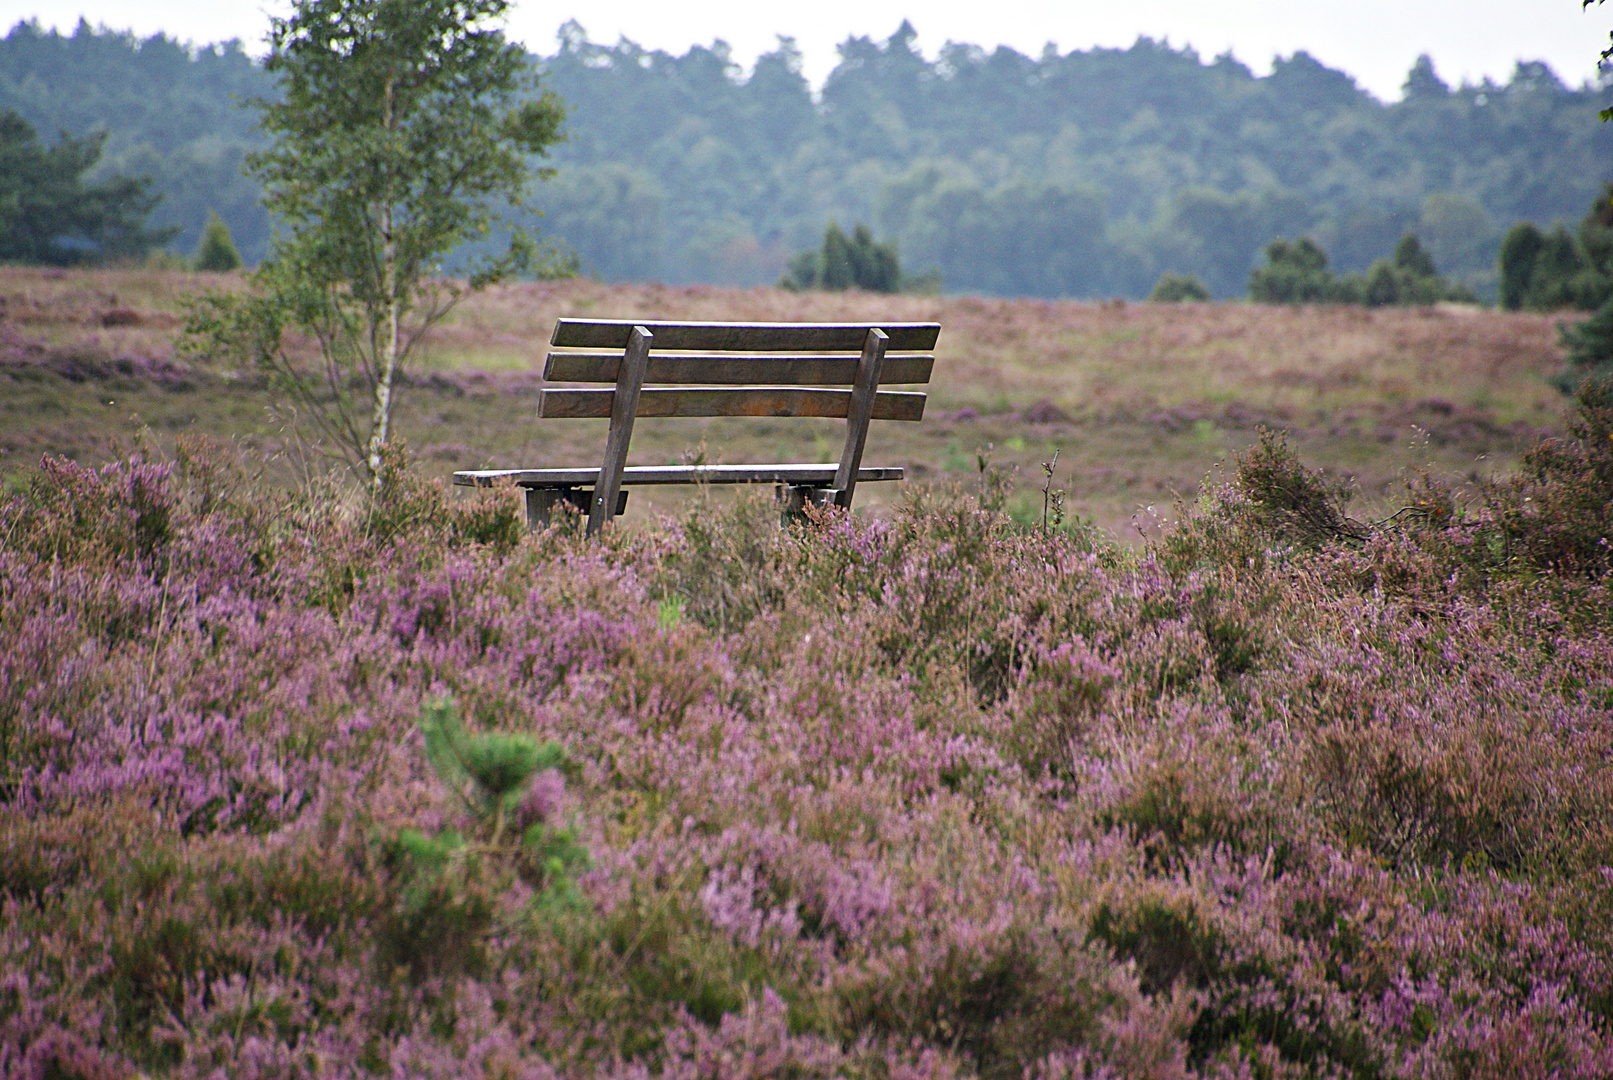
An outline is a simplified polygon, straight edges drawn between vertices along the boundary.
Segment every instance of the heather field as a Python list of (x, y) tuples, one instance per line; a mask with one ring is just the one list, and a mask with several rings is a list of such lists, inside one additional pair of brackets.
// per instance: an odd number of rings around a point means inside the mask
[[(534, 420), (542, 357), (554, 318), (562, 315), (725, 320), (933, 319), (943, 325), (928, 413), (921, 424), (874, 424), (867, 463), (902, 465), (917, 484), (945, 486), (975, 474), (982, 449), (1014, 482), (1009, 508), (1021, 518), (1040, 513), (1041, 463), (1060, 451), (1058, 481), (1072, 510), (1128, 545), (1196, 494), (1215, 466), (1251, 444), (1261, 423), (1285, 430), (1303, 458), (1352, 486), (1359, 515), (1380, 517), (1395, 511), (1407, 472), (1425, 468), (1461, 481), (1506, 473), (1537, 436), (1561, 430), (1567, 403), (1545, 380), (1562, 368), (1553, 316), (1464, 309), (1275, 308), (1249, 304), (1181, 305), (1016, 301), (600, 284), (584, 281), (511, 285), (476, 297), (427, 343), (424, 366), (403, 393), (398, 425), (424, 475), (446, 476), (457, 468), (596, 464), (604, 441), (604, 422)], [(179, 434), (202, 434), (236, 446), (280, 483), (301, 483), (328, 468), (254, 378), (189, 363), (172, 347), (186, 293), (235, 286), (231, 277), (145, 272), (0, 270), (0, 474), (28, 473), (46, 452), (101, 465), (140, 447), (168, 458)], [(650, 465), (700, 455), (727, 462), (834, 460), (843, 437), (835, 421), (646, 422), (636, 428), (633, 461)], [(682, 505), (680, 492), (636, 491), (629, 502), (628, 525), (641, 527)], [(858, 504), (879, 515), (904, 496), (890, 485), (868, 485)]]
[[(372, 503), (323, 473), (248, 378), (191, 366), (167, 352), (185, 279), (152, 275), (45, 278), (4, 272), (4, 424), (9, 492), (0, 503), (0, 1075), (308, 1077), (1607, 1077), (1613, 1060), (1613, 389), (1591, 392), (1568, 414), (1541, 379), (1556, 368), (1550, 321), (1491, 314), (1032, 304), (913, 298), (879, 302), (944, 324), (932, 420), (879, 433), (881, 452), (926, 480), (783, 529), (765, 496), (688, 494), (591, 544), (564, 528), (526, 534), (513, 491), (462, 498), (439, 482), (450, 466), (593, 453), (588, 436), (535, 431), (526, 340), (560, 311), (722, 318), (850, 316), (875, 300), (563, 283), (488, 296), (439, 335), (434, 371), (416, 380), (402, 454)], [(750, 455), (811, 436), (760, 427), (653, 435), (643, 454), (685, 454), (680, 438)], [(1055, 445), (1074, 520), (1043, 529), (1034, 460)], [(1162, 511), (1134, 534), (1103, 526), (1141, 485)]]

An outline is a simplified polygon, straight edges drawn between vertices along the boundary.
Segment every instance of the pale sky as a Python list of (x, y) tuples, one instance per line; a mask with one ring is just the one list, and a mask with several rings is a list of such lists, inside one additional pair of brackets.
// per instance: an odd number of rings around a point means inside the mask
[[(1303, 0), (1007, 0), (916, 3), (912, 0), (833, 0), (773, 5), (744, 0), (587, 0), (514, 0), (508, 26), (510, 35), (538, 53), (553, 53), (558, 26), (575, 17), (593, 41), (610, 44), (625, 35), (641, 45), (677, 53), (722, 37), (742, 65), (774, 47), (777, 34), (793, 36), (804, 54), (807, 77), (818, 86), (836, 61), (835, 46), (851, 34), (886, 39), (906, 17), (918, 29), (918, 46), (930, 57), (948, 40), (993, 47), (1003, 43), (1035, 57), (1050, 40), (1061, 50), (1129, 46), (1140, 34), (1195, 48), (1206, 59), (1229, 50), (1258, 74), (1267, 73), (1272, 56), (1306, 50), (1330, 67), (1341, 68), (1381, 99), (1394, 99), (1417, 54), (1427, 52), (1446, 83), (1507, 79), (1517, 59), (1544, 60), (1572, 87), (1596, 78), (1595, 61), (1613, 26), (1613, 3), (1582, 10), (1579, 0), (1357, 0), (1353, 3), (1316, 3)], [(238, 38), (256, 53), (270, 13), (284, 13), (286, 0), (0, 0), (0, 34), (24, 18), (69, 32), (79, 19), (145, 36), (160, 31), (197, 45)]]

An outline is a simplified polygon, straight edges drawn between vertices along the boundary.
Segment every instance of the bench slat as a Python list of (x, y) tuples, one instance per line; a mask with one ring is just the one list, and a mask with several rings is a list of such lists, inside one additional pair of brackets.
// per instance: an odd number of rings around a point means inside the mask
[[(633, 326), (644, 326), (653, 336), (655, 350), (766, 352), (820, 351), (861, 353), (870, 324), (648, 322), (562, 319), (557, 320), (550, 344), (562, 348), (625, 349)], [(894, 353), (933, 350), (941, 328), (935, 323), (892, 323), (878, 326), (889, 336), (888, 349)]]
[[(644, 389), (640, 394), (636, 415), (642, 417), (702, 417), (725, 416), (846, 418), (853, 393), (848, 390), (768, 387), (753, 389)], [(615, 390), (547, 388), (541, 392), (538, 415), (543, 418), (598, 418), (611, 416)], [(881, 391), (874, 396), (872, 419), (911, 421), (921, 420), (927, 395), (922, 393)]]
[[(647, 383), (754, 385), (851, 385), (855, 379), (859, 357), (826, 357), (759, 355), (664, 355), (651, 352), (645, 379)], [(549, 381), (615, 383), (622, 359), (620, 354), (557, 351), (548, 353), (543, 376)], [(929, 383), (935, 358), (929, 355), (910, 356), (886, 355), (881, 372), (881, 385)]]
[[(699, 482), (719, 484), (778, 483), (803, 486), (826, 485), (835, 477), (836, 463), (821, 464), (637, 466), (629, 466), (623, 470), (622, 485), (665, 485)], [(455, 485), (490, 487), (504, 479), (524, 487), (587, 487), (596, 484), (600, 469), (596, 468), (556, 468), (552, 469), (467, 470), (454, 473)], [(858, 482), (896, 481), (903, 478), (904, 472), (901, 467), (863, 467), (858, 470)]]

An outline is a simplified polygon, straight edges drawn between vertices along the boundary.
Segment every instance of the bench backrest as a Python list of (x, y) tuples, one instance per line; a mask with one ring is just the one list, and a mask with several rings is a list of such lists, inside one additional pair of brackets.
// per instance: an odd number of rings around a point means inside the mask
[(933, 323), (846, 324), (649, 322), (561, 319), (556, 322), (544, 371), (546, 381), (613, 383), (612, 389), (544, 388), (539, 405), (540, 417), (611, 418), (605, 457), (590, 509), (588, 531), (593, 534), (611, 516), (605, 509), (615, 507), (633, 424), (637, 416), (711, 417), (716, 416), (816, 417), (847, 418), (847, 437), (833, 484), (835, 503), (849, 507), (870, 419), (920, 420), (925, 402), (924, 393), (880, 391), (881, 384), (928, 383), (940, 327)]

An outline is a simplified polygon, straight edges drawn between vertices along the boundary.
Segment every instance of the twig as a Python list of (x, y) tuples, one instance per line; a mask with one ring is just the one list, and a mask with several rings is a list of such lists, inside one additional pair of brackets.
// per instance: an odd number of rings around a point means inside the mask
[(1048, 525), (1049, 507), (1052, 500), (1052, 480), (1059, 456), (1060, 450), (1057, 447), (1051, 461), (1040, 463), (1046, 480), (1042, 490), (1044, 495), (1044, 503), (1042, 519), (1042, 530), (1045, 537), (1048, 531)]

